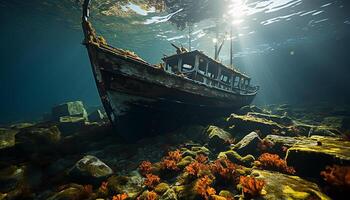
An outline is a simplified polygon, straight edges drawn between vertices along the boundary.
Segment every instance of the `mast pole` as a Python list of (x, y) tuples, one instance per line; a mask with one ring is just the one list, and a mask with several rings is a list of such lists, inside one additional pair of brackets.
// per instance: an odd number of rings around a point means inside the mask
[(219, 35), (218, 30), (218, 26), (216, 22), (216, 36), (215, 40), (216, 38), (215, 47), (215, 54), (214, 59), (217, 60), (218, 58), (218, 39)]
[(230, 65), (232, 69), (233, 67), (233, 28), (231, 24), (230, 29)]
[(192, 29), (190, 24), (188, 27), (188, 37), (189, 51), (191, 51), (191, 37)]

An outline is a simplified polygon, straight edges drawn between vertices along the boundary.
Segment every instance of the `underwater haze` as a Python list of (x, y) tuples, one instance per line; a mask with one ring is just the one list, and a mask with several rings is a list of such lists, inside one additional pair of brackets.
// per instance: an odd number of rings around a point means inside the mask
[[(253, 78), (254, 83), (259, 85), (261, 89), (255, 101), (259, 104), (284, 103), (308, 103), (324, 101), (338, 103), (348, 102), (350, 90), (348, 80), (349, 71), (350, 10), (348, 1), (316, 0), (275, 0), (255, 1), (242, 1), (226, 13), (218, 13), (222, 15), (228, 15), (226, 21), (234, 22), (233, 46), (235, 66)], [(41, 114), (49, 111), (52, 106), (68, 100), (82, 100), (90, 105), (98, 105), (100, 101), (97, 93), (89, 63), (87, 54), (82, 44), (83, 36), (81, 28), (81, 1), (68, 0), (58, 1), (49, 0), (13, 1), (1, 0), (0, 5), (1, 33), (1, 84), (2, 98), (0, 123), (40, 118)], [(97, 31), (113, 46), (133, 51), (146, 61), (155, 64), (160, 62), (163, 54), (170, 55), (175, 51), (170, 42), (188, 48), (188, 26), (182, 30), (169, 20), (180, 13), (179, 9), (171, 13), (167, 11), (156, 11), (154, 7), (145, 8), (142, 1), (111, 1), (97, 0), (92, 2), (92, 19)], [(214, 46), (213, 39), (217, 36), (212, 30), (218, 24), (212, 19), (204, 17), (192, 25), (191, 31), (192, 49), (199, 49), (214, 57)], [(229, 40), (224, 46), (219, 58), (224, 63), (229, 63)], [(194, 1), (195, 6), (201, 7), (201, 1)], [(225, 34), (228, 30), (222, 29), (220, 33)]]

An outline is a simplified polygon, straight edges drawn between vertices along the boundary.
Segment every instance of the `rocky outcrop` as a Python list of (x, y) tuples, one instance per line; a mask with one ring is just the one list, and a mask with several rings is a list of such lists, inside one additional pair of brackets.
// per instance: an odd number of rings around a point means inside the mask
[(248, 112), (247, 115), (259, 118), (262, 118), (267, 120), (272, 121), (285, 126), (289, 126), (293, 124), (293, 120), (290, 117), (277, 115), (261, 113), (253, 112)]
[(6, 199), (19, 199), (24, 198), (28, 195), (27, 191), (28, 187), (26, 183), (25, 176), (25, 167), (15, 166), (13, 165), (3, 168), (0, 169), (0, 198), (2, 194), (5, 200)]
[(3, 149), (13, 147), (15, 144), (15, 136), (18, 132), (18, 130), (10, 129), (0, 128), (0, 150)]
[(34, 127), (26, 128), (21, 130), (17, 133), (15, 137), (16, 143), (16, 147), (18, 147), (18, 149), (22, 150), (26, 153), (32, 153), (36, 152), (36, 153), (40, 152), (42, 153), (55, 151), (55, 147), (59, 142), (61, 138), (61, 133), (57, 127), (57, 126), (38, 127), (36, 126)]
[(105, 179), (109, 176), (113, 174), (113, 170), (103, 162), (96, 157), (95, 156), (87, 155), (80, 159), (69, 172), (69, 174), (72, 178), (76, 178), (77, 180), (81, 180), (89, 182), (96, 182), (101, 181)]
[(273, 121), (263, 118), (253, 116), (249, 115), (241, 115), (231, 114), (231, 116), (226, 120), (227, 122), (228, 127), (231, 129), (231, 133), (236, 137), (241, 137), (251, 132), (255, 131), (259, 131), (262, 135), (263, 136), (276, 132), (280, 132), (284, 131), (285, 127)]
[(240, 141), (236, 144), (233, 147), (234, 150), (241, 155), (245, 155), (250, 154), (256, 155), (258, 150), (257, 147), (261, 139), (257, 133), (255, 132), (251, 132), (251, 133), (247, 135)]
[(214, 150), (214, 151), (218, 151), (223, 150), (229, 146), (232, 139), (231, 135), (227, 132), (222, 129), (215, 126), (209, 126), (206, 131), (206, 133), (208, 137), (208, 146)]
[(303, 176), (310, 177), (319, 178), (320, 171), (324, 170), (327, 165), (335, 164), (346, 165), (350, 164), (350, 141), (345, 141), (341, 138), (328, 137), (324, 136), (312, 136), (309, 138), (304, 138), (289, 148), (286, 156), (286, 160), (288, 165), (292, 166), (296, 169), (297, 173)]
[(68, 135), (76, 132), (82, 129), (85, 125), (86, 119), (83, 117), (79, 117), (65, 116), (63, 117), (59, 117), (59, 121), (58, 126), (60, 130), (64, 135)]
[(82, 117), (86, 119), (87, 119), (87, 113), (85, 109), (82, 101), (76, 101), (72, 102), (69, 102), (61, 104), (52, 108), (52, 115), (53, 119), (59, 121), (60, 117), (70, 116), (73, 117)]
[(328, 196), (321, 192), (320, 188), (314, 183), (305, 180), (297, 176), (292, 176), (279, 173), (261, 170), (253, 170), (251, 174), (258, 179), (264, 180), (265, 184), (264, 189), (266, 194), (262, 195), (262, 199), (288, 199), (292, 200), (309, 199), (314, 199), (331, 200)]
[(137, 197), (143, 190), (143, 186), (142, 188), (143, 179), (138, 173), (134, 172), (128, 176), (112, 176), (107, 180), (108, 184), (108, 188), (114, 193), (116, 194), (120, 194), (127, 193), (129, 197), (133, 199)]

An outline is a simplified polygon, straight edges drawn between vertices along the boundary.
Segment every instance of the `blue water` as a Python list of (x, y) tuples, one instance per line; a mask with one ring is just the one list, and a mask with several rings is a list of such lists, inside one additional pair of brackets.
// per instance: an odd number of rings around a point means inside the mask
[[(229, 41), (233, 38), (234, 49), (234, 66), (251, 76), (255, 84), (260, 85), (261, 89), (255, 101), (256, 104), (286, 103), (317, 103), (325, 101), (333, 103), (347, 103), (350, 99), (349, 81), (350, 67), (349, 49), (350, 43), (350, 6), (348, 1), (316, 0), (287, 0), (243, 1), (229, 0), (220, 22), (230, 23), (234, 31), (232, 38), (228, 38), (229, 26), (220, 27), (218, 40), (227, 39), (219, 58), (223, 63), (229, 63)], [(39, 119), (43, 113), (48, 112), (53, 105), (72, 100), (83, 100), (86, 105), (99, 105), (100, 101), (96, 89), (85, 48), (81, 44), (83, 37), (80, 25), (81, 11), (79, 0), (50, 0), (40, 1), (0, 0), (0, 20), (1, 24), (0, 39), (0, 54), (1, 58), (0, 77), (1, 105), (0, 124), (26, 120)], [(163, 54), (171, 55), (174, 51), (169, 42), (188, 47), (188, 28), (181, 30), (169, 21), (182, 13), (185, 8), (180, 7), (176, 10), (157, 11), (151, 7), (146, 8), (140, 4), (141, 1), (122, 1), (92, 0), (92, 21), (99, 34), (103, 35), (109, 43), (114, 46), (131, 50), (150, 63), (158, 63)], [(204, 18), (193, 25), (191, 33), (191, 48), (201, 50), (213, 56), (214, 52), (215, 27), (218, 23), (212, 18)], [(194, 1), (200, 9), (204, 1)]]

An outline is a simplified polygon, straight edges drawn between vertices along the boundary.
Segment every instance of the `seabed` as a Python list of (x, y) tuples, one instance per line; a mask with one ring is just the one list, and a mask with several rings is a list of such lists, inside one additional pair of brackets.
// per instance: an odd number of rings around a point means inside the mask
[(75, 199), (98, 199), (181, 200), (200, 199), (211, 200), (256, 199), (342, 199), (350, 188), (350, 106), (312, 105), (293, 106), (287, 105), (272, 105), (261, 108), (254, 106), (245, 106), (235, 113), (206, 124), (191, 124), (180, 127), (175, 131), (132, 141), (126, 140), (115, 131), (106, 118), (102, 110), (97, 110), (87, 113), (82, 102), (70, 102), (54, 107), (50, 117), (38, 123), (23, 123), (4, 126), (0, 129), (0, 199), (48, 199), (52, 200)]

